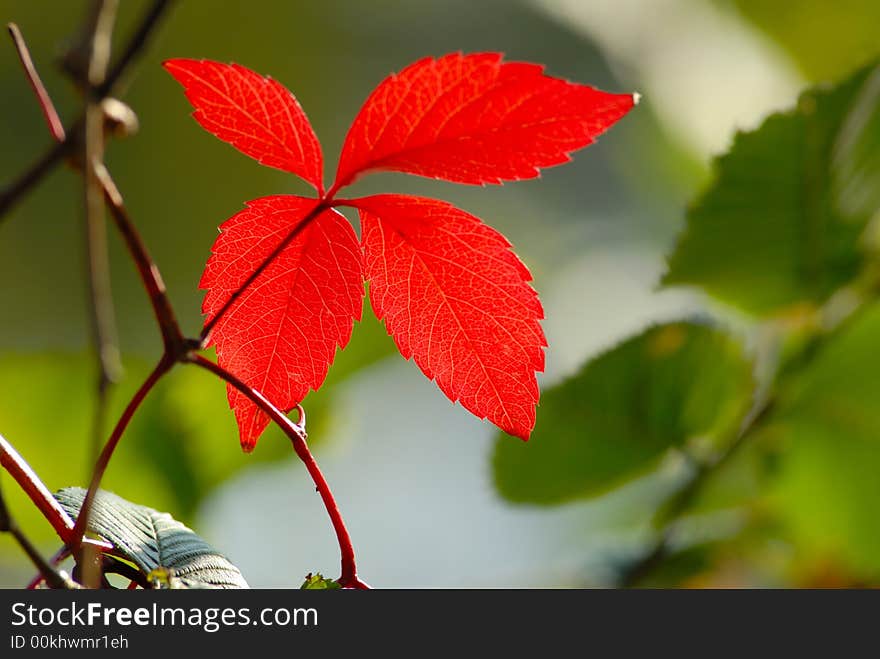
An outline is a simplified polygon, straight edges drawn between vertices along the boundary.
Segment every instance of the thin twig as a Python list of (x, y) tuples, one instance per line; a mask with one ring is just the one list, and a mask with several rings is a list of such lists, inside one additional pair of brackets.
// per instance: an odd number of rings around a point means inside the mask
[[(119, 380), (122, 371), (111, 295), (106, 230), (103, 213), (103, 197), (100, 185), (87, 169), (85, 175), (86, 245), (92, 326), (99, 371), (92, 435), (93, 453), (96, 458), (100, 446), (110, 384)], [(90, 83), (103, 81), (109, 57), (111, 35), (116, 6), (115, 0), (97, 0), (89, 17), (89, 28), (84, 49), (88, 51), (85, 76)], [(21, 31), (15, 24), (9, 24), (9, 31), (27, 77), (37, 97), (53, 138), (60, 143), (65, 143), (65, 132), (53, 103), (38, 74)], [(84, 115), (85, 149), (84, 161), (103, 157), (104, 123), (103, 111), (99, 105), (87, 99)], [(39, 163), (35, 169), (29, 171), (24, 185), (29, 186), (39, 179), (62, 152), (56, 149), (49, 152), (51, 157)]]
[(36, 96), (42, 112), (47, 122), (50, 133), (55, 143), (42, 157), (0, 192), (0, 218), (5, 216), (15, 203), (40, 181), (73, 149), (76, 138), (68, 139), (68, 135), (78, 136), (83, 124), (82, 116), (69, 131), (65, 130), (55, 107), (33, 63), (29, 50), (21, 32), (16, 24), (10, 22), (8, 29), (21, 62), (25, 74)]
[[(4, 188), (0, 193), (0, 221), (18, 201), (19, 201), (57, 165), (70, 152), (75, 139), (70, 139), (60, 142), (55, 142), (38, 160)], [(70, 130), (71, 134), (76, 134), (75, 128)]]
[(21, 530), (9, 512), (2, 495), (2, 489), (0, 489), (0, 531), (10, 533), (38, 570), (42, 578), (51, 588), (62, 589), (70, 589), (78, 587), (75, 583), (57, 570), (55, 566), (46, 560)]
[(47, 91), (34, 65), (29, 51), (18, 26), (14, 23), (9, 23), (7, 27), (21, 61), (22, 67), (38, 101), (51, 134), (56, 142), (63, 142), (65, 138), (65, 131), (63, 125)]
[(336, 533), (341, 555), (341, 575), (338, 581), (343, 587), (363, 589), (369, 587), (357, 577), (355, 555), (350, 536), (331, 490), (321, 471), (310, 452), (306, 440), (306, 434), (302, 427), (296, 424), (259, 392), (246, 384), (217, 364), (197, 354), (190, 353), (189, 358), (190, 362), (216, 375), (237, 389), (258, 406), (282, 429), (291, 441), (295, 451), (305, 465), (322, 499)]
[(101, 163), (91, 162), (91, 168), (102, 187), (105, 200), (117, 227), (125, 242), (130, 254), (136, 265), (151, 302), (155, 317), (159, 326), (167, 353), (177, 356), (182, 353), (182, 344), (186, 342), (180, 329), (173, 309), (168, 298), (165, 286), (158, 268), (152, 259), (144, 243), (129, 216), (124, 204), (122, 196), (106, 167)]
[[(106, 203), (135, 263), (148, 294), (163, 339), (164, 351), (159, 363), (154, 371), (129, 403), (95, 464), (89, 489), (81, 507), (71, 538), (70, 547), (77, 552), (88, 522), (94, 498), (105, 470), (131, 417), (146, 395), (156, 383), (184, 354), (189, 344), (182, 335), (158, 268), (151, 258), (124, 205), (123, 198), (103, 162), (91, 160), (84, 164), (99, 183)], [(81, 562), (89, 563), (87, 553), (91, 550), (87, 549), (79, 557)]]
[[(84, 115), (85, 119), (82, 144), (83, 188), (89, 305), (94, 344), (98, 365), (98, 374), (91, 443), (93, 461), (98, 457), (104, 432), (104, 422), (109, 395), (109, 387), (120, 379), (122, 369), (119, 351), (111, 284), (106, 222), (102, 187), (89, 163), (103, 163), (105, 148), (104, 114), (100, 102), (93, 92), (105, 79), (110, 56), (118, 0), (93, 0), (92, 9), (87, 19), (82, 46), (76, 50), (84, 54), (83, 71), (76, 71), (85, 90)], [(99, 587), (102, 576), (98, 557), (82, 555), (80, 559), (82, 583), (87, 587)]]
[(157, 365), (131, 399), (113, 430), (96, 463), (88, 490), (81, 506), (79, 514), (69, 537), (68, 546), (77, 554), (84, 537), (91, 511), (91, 507), (109, 462), (127, 426), (134, 414), (148, 394), (159, 380), (174, 365), (175, 361), (164, 354)]
[[(84, 117), (80, 116), (66, 131), (67, 137), (58, 141), (30, 167), (21, 174), (0, 192), (0, 219), (38, 183), (68, 154), (72, 152), (84, 122)], [(147, 45), (151, 34), (168, 7), (172, 4), (169, 0), (156, 0), (145, 14), (134, 33), (124, 48), (120, 57), (111, 67), (103, 83), (96, 89), (96, 93), (101, 99), (110, 95), (121, 77)]]
[(137, 568), (111, 556), (105, 555), (102, 560), (102, 567), (101, 572), (103, 575), (112, 574), (118, 574), (128, 579), (130, 583), (145, 589), (151, 588), (151, 585), (146, 576)]
[[(97, 458), (104, 432), (104, 422), (110, 386), (121, 378), (122, 370), (111, 287), (107, 235), (102, 186), (91, 167), (83, 167), (86, 247), (92, 328), (98, 367), (98, 378), (92, 430), (92, 458)], [(87, 89), (84, 111), (85, 118), (82, 163), (103, 162), (105, 145), (104, 138), (104, 114), (100, 103), (94, 100), (93, 89), (105, 79), (117, 6), (116, 0), (97, 0), (89, 24), (89, 34), (85, 36), (86, 45), (85, 82)]]

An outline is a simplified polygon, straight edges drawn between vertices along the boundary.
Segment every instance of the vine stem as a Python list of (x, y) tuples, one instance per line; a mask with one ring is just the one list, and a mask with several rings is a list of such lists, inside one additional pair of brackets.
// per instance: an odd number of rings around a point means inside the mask
[(306, 434), (303, 428), (295, 423), (260, 393), (217, 364), (197, 354), (190, 353), (189, 362), (216, 375), (237, 389), (263, 410), (285, 433), (292, 442), (294, 450), (305, 465), (322, 499), (336, 534), (341, 554), (341, 575), (338, 581), (344, 588), (366, 589), (370, 587), (357, 577), (354, 548), (340, 511), (330, 488), (319, 467), (311, 454), (306, 441)]
[(120, 440), (132, 417), (140, 405), (162, 376), (166, 374), (174, 364), (175, 360), (167, 354), (163, 354), (162, 358), (131, 399), (122, 414), (97, 460), (89, 487), (80, 509), (80, 513), (71, 531), (67, 545), (75, 552), (81, 545), (90, 515), (93, 501), (109, 462)]

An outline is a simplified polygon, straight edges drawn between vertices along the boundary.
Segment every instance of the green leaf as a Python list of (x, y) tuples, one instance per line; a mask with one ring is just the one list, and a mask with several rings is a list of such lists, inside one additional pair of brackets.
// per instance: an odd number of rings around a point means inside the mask
[(725, 432), (745, 412), (752, 390), (751, 367), (738, 344), (726, 334), (710, 326), (689, 322), (658, 325), (586, 364), (576, 376), (543, 393), (536, 429), (528, 443), (515, 442), (503, 435), (496, 442), (494, 457), (495, 482), (501, 494), (510, 501), (548, 504), (597, 495), (655, 466), (668, 449), (684, 445), (689, 440)]
[(336, 580), (324, 578), (320, 573), (312, 574), (307, 574), (304, 582), (301, 587), (301, 589), (314, 589), (318, 590), (323, 589), (340, 589), (341, 585)]
[(832, 2), (818, 2), (799, 0), (733, 0), (736, 6), (744, 16), (781, 45), (793, 58), (808, 77), (815, 81), (835, 79), (852, 71), (880, 53), (878, 30), (880, 23), (880, 4), (874, 0), (836, 0)]
[[(128, 558), (146, 575), (165, 575), (169, 582), (185, 588), (249, 588), (238, 569), (216, 550), (191, 530), (167, 514), (128, 501), (106, 491), (100, 491), (93, 504), (88, 529), (110, 542)], [(56, 493), (55, 497), (72, 518), (76, 518), (85, 495), (83, 488), (65, 488)]]
[[(875, 152), (871, 161), (864, 156), (879, 139), (871, 131), (854, 130), (877, 113), (878, 100), (865, 83), (871, 73), (867, 68), (832, 90), (811, 89), (802, 95), (795, 110), (770, 116), (755, 132), (738, 134), (730, 151), (715, 162), (716, 178), (688, 213), (687, 225), (670, 259), (664, 285), (696, 285), (720, 300), (757, 315), (774, 314), (788, 307), (821, 304), (861, 272), (865, 258), (858, 241), (876, 209), (865, 203), (844, 203), (855, 199), (849, 187), (855, 170), (866, 176), (856, 186), (864, 200), (866, 190), (880, 189), (880, 170)], [(842, 205), (841, 190), (846, 196)]]

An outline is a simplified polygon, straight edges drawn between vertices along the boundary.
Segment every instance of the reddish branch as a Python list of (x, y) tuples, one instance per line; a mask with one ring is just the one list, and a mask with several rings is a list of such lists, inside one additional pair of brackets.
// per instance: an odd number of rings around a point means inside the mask
[(101, 163), (91, 163), (95, 174), (102, 187), (106, 204), (137, 268), (142, 282), (148, 294), (156, 320), (161, 332), (166, 354), (178, 358), (183, 354), (185, 341), (180, 329), (173, 309), (167, 296), (166, 289), (159, 270), (149, 253), (139, 234), (130, 218), (124, 205), (122, 196), (105, 166)]
[(38, 101), (51, 134), (56, 142), (64, 142), (66, 136), (64, 128), (45, 87), (40, 79), (20, 30), (15, 23), (9, 23), (7, 27), (20, 59), (22, 67)]
[(285, 433), (291, 441), (296, 452), (305, 465), (323, 501), (336, 533), (341, 553), (341, 575), (339, 582), (343, 587), (363, 589), (369, 587), (357, 578), (354, 550), (351, 540), (332, 492), (321, 471), (310, 452), (306, 440), (306, 434), (302, 426), (294, 423), (258, 391), (249, 386), (217, 364), (197, 354), (190, 354), (188, 360), (192, 363), (211, 372), (232, 385), (262, 409)]
[(151, 390), (163, 375), (168, 372), (175, 362), (166, 355), (160, 361), (131, 399), (122, 414), (97, 460), (90, 485), (81, 507), (80, 511), (67, 543), (74, 550), (80, 546), (87, 526), (93, 501), (110, 460), (123, 434), (135, 412)]

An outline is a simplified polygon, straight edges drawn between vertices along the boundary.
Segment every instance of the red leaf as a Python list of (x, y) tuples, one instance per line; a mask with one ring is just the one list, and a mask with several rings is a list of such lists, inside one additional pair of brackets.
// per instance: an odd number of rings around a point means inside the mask
[[(544, 314), (527, 271), (503, 237), (476, 218), (444, 202), (398, 194), (335, 202), (335, 192), (370, 170), (393, 170), (463, 183), (482, 184), (536, 177), (540, 168), (567, 162), (570, 152), (588, 145), (631, 109), (638, 96), (608, 93), (545, 75), (538, 64), (504, 63), (500, 54), (484, 53), (423, 59), (382, 82), (365, 103), (347, 134), (333, 188), (323, 194), (321, 146), (296, 99), (282, 85), (238, 65), (182, 59), (167, 60), (164, 67), (183, 85), (201, 126), (263, 163), (299, 175), (316, 187), (320, 199), (280, 196), (261, 198), (223, 224), (200, 285), (209, 290), (203, 303), (221, 364), (287, 412), (323, 382), (337, 347), (346, 345), (362, 307), (364, 266), (372, 284), (371, 302), (406, 358), (411, 358), (453, 400), (512, 434), (527, 439), (534, 425), (538, 390), (535, 373), (543, 369), (546, 342), (539, 321)], [(250, 451), (269, 419), (231, 386), (228, 398), (238, 420), (243, 448)], [(297, 226), (301, 231), (214, 324), (228, 301)], [(340, 214), (323, 206), (336, 203), (357, 206), (362, 217), (362, 256), (352, 229)]]
[(174, 78), (183, 85), (188, 99), (195, 109), (193, 116), (206, 130), (263, 164), (299, 175), (322, 193), (322, 178), (323, 162), (320, 144), (304, 112), (293, 94), (279, 83), (236, 64), (229, 65), (207, 60), (171, 59), (162, 64)]
[(539, 395), (535, 372), (543, 370), (545, 338), (539, 323), (544, 313), (537, 295), (528, 283), (530, 274), (502, 235), (473, 216), (443, 201), (402, 195), (381, 195), (347, 201), (360, 210), (366, 275), (370, 283), (370, 299), (377, 316), (383, 319), (404, 358), (412, 357), (427, 377), (434, 379), (446, 395), (480, 417), (486, 417), (506, 432), (527, 439), (535, 424), (535, 408)]
[(630, 94), (613, 94), (545, 75), (541, 66), (524, 63), (502, 63), (500, 53), (450, 54), (438, 59), (426, 58), (385, 79), (370, 96), (353, 123), (344, 144), (334, 190), (349, 184), (359, 175), (374, 170), (393, 170), (461, 183), (480, 184), (532, 178), (539, 174), (538, 168), (561, 164), (569, 160), (568, 153), (586, 146), (629, 111), (638, 97)]
[[(310, 388), (317, 389), (324, 380), (337, 348), (348, 344), (354, 319), (359, 319), (364, 295), (362, 260), (356, 236), (348, 221), (336, 211), (328, 208), (307, 224), (296, 237), (252, 283), (212, 329), (211, 344), (216, 346), (220, 364), (263, 394), (277, 406), (287, 412), (302, 400)], [(223, 223), (199, 286), (207, 291), (202, 310), (210, 319), (284, 239), (316, 208), (318, 200), (286, 195), (264, 197), (247, 203), (247, 208)], [(232, 386), (227, 387), (228, 399), (238, 422), (242, 447), (249, 452), (270, 419)]]

